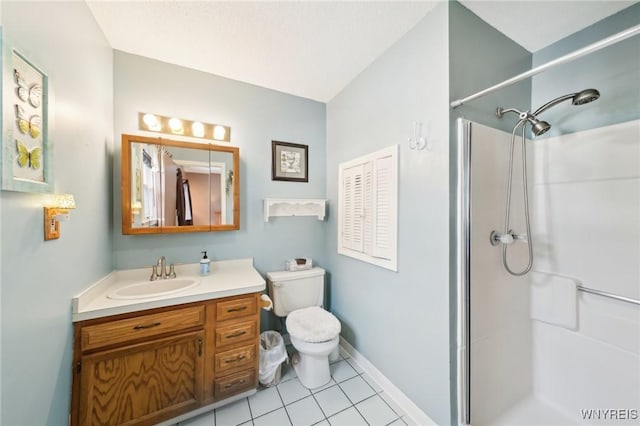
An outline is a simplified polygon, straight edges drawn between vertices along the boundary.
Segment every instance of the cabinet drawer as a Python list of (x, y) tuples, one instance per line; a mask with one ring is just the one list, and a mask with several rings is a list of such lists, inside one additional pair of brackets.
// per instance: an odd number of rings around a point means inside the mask
[(254, 339), (257, 334), (257, 323), (254, 319), (253, 321), (244, 322), (216, 328), (215, 333), (216, 345), (216, 349), (226, 346), (245, 341)]
[(204, 305), (179, 309), (153, 314), (143, 315), (127, 319), (112, 321), (106, 323), (81, 327), (81, 350), (86, 351), (110, 345), (119, 344), (138, 339), (150, 337), (204, 325), (205, 315)]
[(256, 358), (256, 344), (249, 345), (237, 348), (216, 354), (214, 362), (215, 368), (215, 374), (216, 376), (230, 370), (243, 367), (251, 366)]
[(219, 400), (247, 390), (255, 388), (256, 374), (255, 369), (250, 369), (214, 380), (214, 398)]
[(234, 299), (217, 303), (216, 319), (218, 322), (250, 315), (256, 314), (257, 310), (256, 298), (252, 295), (251, 297), (239, 298)]

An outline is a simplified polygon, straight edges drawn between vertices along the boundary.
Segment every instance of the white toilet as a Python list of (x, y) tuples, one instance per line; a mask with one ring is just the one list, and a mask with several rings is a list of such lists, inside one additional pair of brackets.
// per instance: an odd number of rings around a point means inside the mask
[(315, 267), (309, 270), (297, 271), (280, 271), (267, 273), (269, 294), (273, 302), (273, 311), (277, 317), (286, 317), (286, 326), (293, 346), (298, 352), (299, 358), (293, 360), (294, 368), (300, 381), (305, 387), (312, 389), (322, 386), (330, 381), (329, 361), (339, 357), (338, 346), (341, 327), (339, 320), (321, 307), (324, 299), (324, 269)]

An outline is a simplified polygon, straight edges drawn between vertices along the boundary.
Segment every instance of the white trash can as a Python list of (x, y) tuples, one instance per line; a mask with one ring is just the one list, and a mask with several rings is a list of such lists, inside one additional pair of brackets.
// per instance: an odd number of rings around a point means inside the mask
[(259, 382), (263, 385), (268, 387), (276, 385), (281, 381), (281, 366), (283, 362), (288, 360), (288, 357), (282, 336), (276, 331), (266, 331), (260, 334), (260, 353), (259, 376)]

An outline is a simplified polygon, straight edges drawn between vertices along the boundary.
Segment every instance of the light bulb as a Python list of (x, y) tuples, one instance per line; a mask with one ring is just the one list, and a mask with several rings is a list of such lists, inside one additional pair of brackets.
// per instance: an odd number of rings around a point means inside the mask
[(182, 134), (183, 132), (183, 125), (181, 120), (177, 118), (174, 117), (169, 120), (169, 126), (172, 132), (175, 133)]
[(159, 121), (157, 117), (153, 114), (148, 113), (144, 115), (143, 120), (149, 130), (155, 131), (159, 131), (161, 130), (161, 126)]
[(205, 127), (203, 123), (199, 122), (193, 122), (192, 125), (192, 132), (193, 136), (198, 137), (204, 137), (205, 135)]
[(226, 130), (224, 126), (216, 125), (214, 128), (214, 134), (213, 138), (217, 140), (225, 140), (226, 132)]

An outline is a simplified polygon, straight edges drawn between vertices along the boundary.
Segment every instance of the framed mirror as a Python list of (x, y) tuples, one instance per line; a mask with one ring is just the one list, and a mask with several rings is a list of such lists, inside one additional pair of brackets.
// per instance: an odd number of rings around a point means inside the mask
[(141, 234), (222, 231), (239, 229), (239, 148), (233, 147), (189, 142), (122, 134), (121, 188), (122, 206), (122, 234)]

